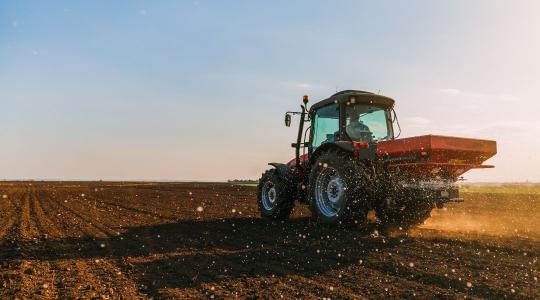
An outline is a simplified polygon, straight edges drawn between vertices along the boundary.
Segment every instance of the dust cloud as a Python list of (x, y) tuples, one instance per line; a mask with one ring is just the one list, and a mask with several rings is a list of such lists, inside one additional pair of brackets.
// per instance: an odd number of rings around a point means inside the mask
[(540, 240), (540, 229), (537, 218), (540, 214), (540, 195), (536, 194), (515, 194), (493, 193), (462, 193), (463, 203), (448, 204), (444, 209), (434, 209), (431, 217), (419, 228), (434, 229), (442, 233), (449, 232), (471, 233), (498, 236), (499, 237), (517, 237), (531, 239)]

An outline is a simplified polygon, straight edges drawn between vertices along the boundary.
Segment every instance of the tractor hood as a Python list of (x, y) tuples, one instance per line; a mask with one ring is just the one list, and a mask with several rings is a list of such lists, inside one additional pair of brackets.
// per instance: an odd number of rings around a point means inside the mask
[(467, 171), (474, 168), (491, 168), (494, 166), (482, 165), (483, 162), (496, 154), (496, 141), (455, 137), (431, 135), (422, 136), (378, 142), (376, 152), (378, 157), (383, 159), (391, 170), (407, 175), (430, 175), (452, 178), (458, 177)]

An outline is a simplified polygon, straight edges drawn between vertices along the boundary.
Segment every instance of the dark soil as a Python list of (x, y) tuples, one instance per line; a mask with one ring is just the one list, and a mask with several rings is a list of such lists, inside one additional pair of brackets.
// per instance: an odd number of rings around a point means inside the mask
[[(538, 226), (540, 195), (507, 195), (465, 194), (465, 203), (452, 205), (446, 210), (440, 210), (424, 225), (410, 233), (382, 233), (376, 224), (353, 229), (320, 228), (309, 222), (308, 210), (298, 205), (288, 222), (271, 222), (260, 219), (255, 199), (255, 188), (227, 184), (177, 183), (32, 183), (0, 183), (0, 298), (235, 298), (383, 298), (460, 298), (464, 297), (495, 298), (540, 298), (539, 276), (540, 236)], [(515, 203), (502, 210), (501, 203)]]

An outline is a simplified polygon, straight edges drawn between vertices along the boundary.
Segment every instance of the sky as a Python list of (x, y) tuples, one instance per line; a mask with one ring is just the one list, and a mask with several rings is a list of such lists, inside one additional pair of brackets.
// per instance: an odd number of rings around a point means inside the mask
[(470, 181), (540, 181), (540, 22), (538, 1), (200, 1), (1, 1), (0, 9), (0, 177), (9, 179), (198, 180), (210, 181), (243, 178), (257, 179), (270, 162), (286, 162), (295, 155), (290, 143), (295, 140), (296, 129), (283, 126), (283, 112), (298, 109), (303, 94), (308, 94), (313, 104), (342, 89), (357, 89), (377, 92), (395, 99), (403, 137), (427, 134), (441, 134), (497, 140), (498, 154), (487, 162), (497, 168), (470, 171), (464, 175)]

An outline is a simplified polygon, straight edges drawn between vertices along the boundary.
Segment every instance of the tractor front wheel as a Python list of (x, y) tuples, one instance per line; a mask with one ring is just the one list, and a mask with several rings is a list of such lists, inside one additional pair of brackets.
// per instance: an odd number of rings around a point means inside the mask
[(279, 174), (276, 169), (270, 169), (265, 172), (259, 180), (257, 198), (260, 211), (263, 218), (278, 220), (287, 219), (291, 213), (294, 203), (293, 195), (294, 187), (291, 179)]

